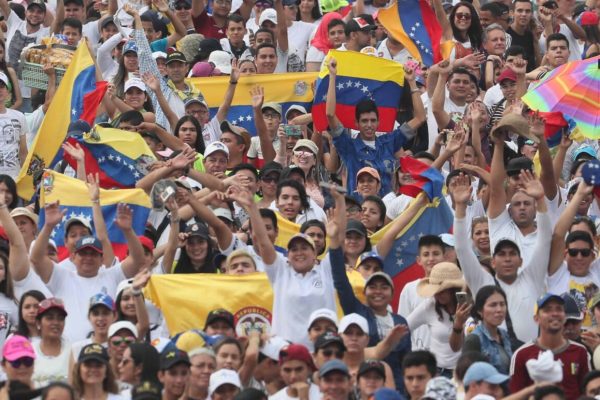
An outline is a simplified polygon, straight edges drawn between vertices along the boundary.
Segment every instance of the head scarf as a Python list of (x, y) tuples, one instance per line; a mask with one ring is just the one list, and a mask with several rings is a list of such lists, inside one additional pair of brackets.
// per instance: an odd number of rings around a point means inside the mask
[(321, 21), (311, 42), (311, 45), (326, 54), (332, 47), (329, 41), (328, 34), (328, 26), (331, 21), (335, 19), (343, 19), (342, 15), (336, 12), (331, 12), (324, 15)]

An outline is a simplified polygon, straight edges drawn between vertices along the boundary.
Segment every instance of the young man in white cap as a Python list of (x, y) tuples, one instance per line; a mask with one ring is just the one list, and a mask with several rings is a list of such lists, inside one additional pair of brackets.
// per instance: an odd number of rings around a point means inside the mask
[(309, 319), (308, 327), (309, 337), (310, 341), (314, 343), (319, 336), (327, 332), (337, 332), (337, 325), (338, 321), (336, 312), (332, 310), (326, 308), (322, 308), (314, 311), (310, 314)]
[[(10, 92), (8, 86), (13, 84), (3, 72), (0, 72), (0, 131), (9, 133), (3, 134), (3, 140), (0, 152), (0, 173), (8, 175), (15, 179), (19, 173), (22, 164), (25, 160), (27, 156), (26, 136), (28, 133), (28, 127), (23, 113), (6, 107), (6, 102), (10, 96)], [(31, 7), (32, 9), (38, 7)]]
[(221, 369), (211, 374), (209, 384), (209, 395), (212, 400), (233, 400), (235, 396), (239, 393), (242, 388), (241, 382), (237, 372), (229, 369)]

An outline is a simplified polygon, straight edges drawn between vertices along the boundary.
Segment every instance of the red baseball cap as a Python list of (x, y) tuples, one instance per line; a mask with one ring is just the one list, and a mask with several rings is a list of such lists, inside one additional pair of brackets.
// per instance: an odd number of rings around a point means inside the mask
[(154, 249), (154, 245), (153, 241), (149, 238), (145, 236), (138, 236), (138, 238), (144, 248), (148, 249), (151, 253)]
[(515, 72), (511, 69), (510, 68), (506, 68), (500, 75), (497, 80), (498, 83), (501, 83), (502, 81), (507, 79), (512, 81), (515, 82), (517, 81), (517, 76)]
[(316, 370), (312, 357), (308, 349), (304, 345), (298, 344), (290, 344), (287, 348), (281, 349), (279, 357), (279, 364), (281, 365), (285, 362), (289, 361), (294, 360), (300, 361), (306, 363), (309, 368), (313, 371)]

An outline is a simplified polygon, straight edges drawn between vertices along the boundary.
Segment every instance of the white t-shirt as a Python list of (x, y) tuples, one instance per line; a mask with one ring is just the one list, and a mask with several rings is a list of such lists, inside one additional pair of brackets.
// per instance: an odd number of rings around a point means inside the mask
[(0, 173), (10, 175), (13, 179), (17, 177), (21, 168), (21, 162), (19, 158), (20, 139), (26, 140), (28, 130), (24, 114), (16, 110), (10, 109), (6, 109), (6, 113), (0, 114)]
[(207, 124), (203, 125), (202, 129), (202, 133), (205, 145), (207, 146), (211, 143), (219, 141), (222, 134), (220, 127), (220, 123), (218, 120), (217, 116), (212, 117)]
[(410, 203), (414, 198), (403, 194), (397, 196), (386, 205), (386, 215), (391, 221), (397, 217), (408, 207)]
[(98, 44), (101, 38), (99, 27), (99, 20), (94, 20), (83, 25), (82, 32), (84, 37), (88, 38), (89, 41), (95, 46)]
[[(406, 284), (403, 289), (400, 296), (398, 309), (398, 313), (402, 316), (406, 318), (422, 303), (428, 299), (418, 295), (416, 289), (416, 288), (421, 279), (417, 279)], [(430, 346), (430, 339), (431, 333), (428, 325), (422, 325), (415, 329), (411, 329), (411, 336), (412, 350), (429, 350)]]
[(13, 280), (13, 286), (15, 298), (20, 300), (24, 293), (30, 290), (37, 290), (44, 294), (45, 297), (48, 298), (53, 297), (52, 293), (48, 289), (39, 276), (30, 268), (27, 275), (23, 280), (19, 281)]
[(40, 106), (32, 112), (24, 114), (28, 132), (26, 136), (27, 148), (30, 149), (32, 148), (34, 140), (45, 116), (45, 114), (43, 110), (43, 106)]
[(315, 62), (322, 63), (325, 58), (326, 54), (322, 52), (322, 51), (311, 45), (308, 50), (306, 56), (306, 62)]
[(527, 235), (523, 235), (520, 230), (510, 216), (507, 207), (499, 216), (493, 219), (488, 217), (490, 244), (490, 248), (493, 249), (498, 241), (507, 238), (515, 242), (519, 246), (524, 266), (529, 264), (532, 260), (532, 256), (538, 234), (538, 230)]
[(64, 382), (68, 382), (69, 378), (69, 364), (71, 357), (71, 346), (69, 342), (62, 338), (61, 351), (58, 356), (46, 356), (41, 350), (41, 341), (36, 341), (32, 342), (33, 347), (36, 355), (32, 380), (36, 388), (40, 388), (46, 386), (48, 383), (56, 381)]
[[(438, 134), (438, 128), (436, 119), (435, 119), (431, 105), (431, 100), (432, 99), (428, 98), (426, 108), (427, 106), (427, 119), (429, 138), (429, 143), (434, 143), (436, 138)], [(466, 104), (462, 106), (458, 105), (451, 100), (447, 89), (445, 89), (445, 95), (444, 110), (450, 115), (451, 119), (455, 119), (458, 115), (462, 116), (466, 108)]]
[(303, 67), (305, 64), (305, 60), (311, 34), (315, 28), (314, 24), (301, 21), (293, 21), (292, 25), (288, 29), (288, 67), (292, 67), (292, 64), (296, 64), (299, 59)]
[(490, 109), (504, 98), (499, 84), (496, 84), (486, 91), (483, 101), (483, 102), (489, 110)]
[(92, 329), (87, 317), (90, 297), (95, 294), (103, 292), (115, 299), (117, 285), (123, 280), (127, 279), (123, 272), (122, 267), (120, 263), (110, 268), (100, 268), (97, 275), (91, 278), (86, 278), (81, 276), (74, 272), (61, 267), (54, 263), (52, 275), (46, 286), (51, 290), (55, 297), (62, 299), (68, 314), (64, 332), (64, 336), (73, 342), (85, 339), (87, 335)]
[[(269, 400), (293, 400), (300, 399), (297, 397), (292, 397), (287, 394), (287, 387), (284, 388), (277, 392), (271, 396), (269, 396)], [(321, 400), (322, 396), (318, 386), (312, 383), (310, 383), (309, 391), (308, 396), (309, 400)]]
[[(260, 138), (257, 136), (253, 136), (250, 141), (250, 145), (247, 153), (247, 157), (252, 159), (257, 158), (260, 160), (264, 159), (260, 143)], [(277, 152), (280, 146), (279, 141), (279, 137), (276, 135), (272, 143), (275, 150)]]
[(404, 64), (404, 63), (412, 58), (409, 51), (405, 48), (400, 51), (396, 55), (392, 56), (387, 46), (388, 39), (386, 37), (380, 44), (377, 48), (377, 53), (380, 58), (391, 60)]

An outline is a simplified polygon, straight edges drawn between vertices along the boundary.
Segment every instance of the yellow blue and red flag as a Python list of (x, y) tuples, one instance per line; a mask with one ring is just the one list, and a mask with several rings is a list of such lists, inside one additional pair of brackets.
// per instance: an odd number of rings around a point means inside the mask
[[(284, 115), (291, 105), (300, 105), (309, 110), (313, 97), (312, 85), (317, 76), (316, 73), (306, 72), (302, 73), (270, 74), (261, 74), (240, 77), (231, 106), (227, 115), (227, 119), (236, 125), (244, 128), (252, 135), (256, 135), (252, 105), (252, 98), (249, 92), (254, 86), (263, 86), (265, 95), (264, 103), (275, 102), (280, 104)], [(209, 77), (205, 78), (192, 78), (191, 81), (202, 94), (210, 110), (211, 118), (215, 115), (224, 98), (229, 82), (229, 77)]]
[[(401, 97), (404, 83), (404, 69), (400, 63), (352, 51), (329, 50), (328, 57), (334, 57), (337, 61), (336, 94), (336, 116), (345, 128), (357, 129), (354, 111), (357, 103), (364, 99), (370, 99), (376, 102), (379, 115), (379, 131), (390, 132), (394, 129), (397, 108)], [(316, 85), (315, 94), (312, 110), (314, 128), (319, 131), (327, 130), (328, 124), (325, 112), (327, 94), (329, 82), (329, 71), (325, 61), (322, 66)]]
[(442, 196), (442, 191), (444, 183), (444, 178), (440, 171), (412, 157), (402, 157), (400, 160), (400, 168), (402, 172), (402, 183), (400, 187), (399, 192), (415, 198), (421, 191), (425, 193), (430, 200)]
[[(137, 181), (149, 172), (148, 166), (156, 160), (152, 152), (142, 137), (137, 134), (117, 129), (95, 126), (91, 132), (69, 137), (66, 141), (72, 144), (79, 143), (85, 154), (85, 167), (87, 173), (99, 173), (101, 188), (134, 188)], [(66, 153), (64, 157), (72, 168), (76, 169), (76, 161)]]
[[(83, 181), (75, 179), (51, 170), (45, 170), (42, 177), (40, 195), (40, 204), (42, 208), (48, 203), (59, 201), (61, 210), (66, 210), (66, 214), (52, 232), (51, 237), (57, 244), (60, 259), (66, 257), (67, 253), (64, 243), (64, 224), (69, 218), (77, 217), (88, 221), (92, 227), (92, 209), (87, 186)], [(101, 190), (99, 198), (110, 241), (112, 242), (115, 255), (122, 260), (127, 254), (127, 243), (123, 233), (115, 222), (118, 203), (125, 203), (133, 210), (133, 228), (137, 235), (143, 235), (151, 204), (148, 195), (141, 189)], [(44, 212), (41, 211), (39, 225), (43, 226), (45, 221)]]
[(25, 199), (32, 199), (45, 168), (51, 168), (62, 159), (62, 153), (61, 146), (66, 137), (69, 124), (79, 119), (93, 120), (98, 106), (106, 89), (106, 82), (97, 84), (96, 80), (94, 63), (86, 43), (81, 41), (64, 76), (61, 81), (26, 159), (16, 180), (19, 196)]
[(397, 0), (385, 8), (378, 11), (377, 18), (393, 38), (404, 45), (413, 58), (427, 66), (440, 62), (444, 58), (441, 43), (442, 33), (442, 29), (432, 9), (427, 0)]
[[(384, 261), (384, 272), (390, 275), (394, 283), (394, 297), (391, 303), (394, 309), (398, 306), (400, 294), (405, 285), (410, 282), (425, 276), (425, 272), (420, 264), (416, 260), (418, 253), (418, 243), (420, 238), (425, 235), (437, 235), (450, 232), (453, 222), (453, 214), (443, 197), (437, 197), (426, 206), (422, 208), (404, 229), (398, 235), (390, 251)], [(374, 233), (370, 238), (372, 244), (376, 244), (392, 224), (388, 224), (382, 229)]]

